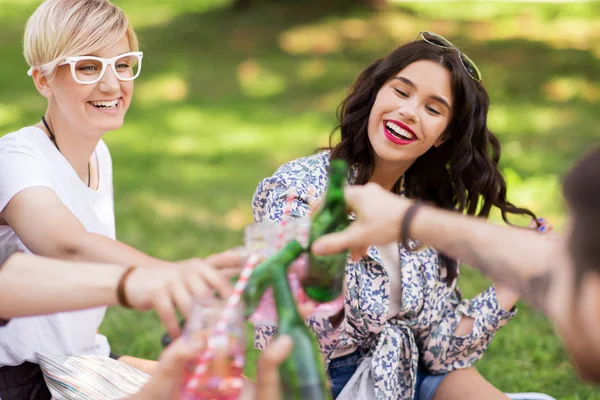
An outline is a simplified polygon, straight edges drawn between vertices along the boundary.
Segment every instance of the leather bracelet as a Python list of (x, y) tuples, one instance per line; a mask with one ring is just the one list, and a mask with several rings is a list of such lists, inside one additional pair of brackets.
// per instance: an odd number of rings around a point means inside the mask
[(135, 266), (130, 266), (121, 276), (117, 286), (117, 296), (119, 304), (120, 305), (127, 308), (133, 308), (129, 302), (126, 295), (125, 287), (128, 279), (131, 274), (136, 268)]
[(411, 250), (410, 249), (408, 241), (409, 237), (409, 230), (412, 220), (423, 203), (417, 199), (407, 210), (402, 221), (401, 225), (400, 238), (405, 249)]

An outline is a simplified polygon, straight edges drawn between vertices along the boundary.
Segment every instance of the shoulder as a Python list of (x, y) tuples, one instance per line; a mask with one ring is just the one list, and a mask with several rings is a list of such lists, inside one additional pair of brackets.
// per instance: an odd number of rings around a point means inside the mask
[(299, 158), (288, 162), (279, 167), (275, 173), (275, 174), (287, 172), (294, 172), (299, 173), (310, 174), (314, 169), (321, 170), (327, 170), (329, 166), (330, 162), (330, 155), (328, 151), (324, 151), (313, 155)]
[(291, 215), (303, 218), (309, 211), (308, 204), (322, 195), (327, 185), (327, 173), (330, 159), (329, 152), (323, 152), (291, 161), (278, 168), (273, 175), (262, 180), (258, 185), (253, 197), (252, 205), (255, 221), (264, 220), (266, 215), (270, 220), (279, 219), (283, 213), (283, 208), (290, 194), (294, 200)]
[(42, 157), (48, 151), (48, 147), (52, 145), (50, 141), (43, 131), (35, 127), (25, 127), (18, 131), (6, 134), (0, 138), (0, 156), (15, 155)]
[(49, 155), (53, 148), (47, 146), (53, 146), (45, 133), (37, 128), (29, 127), (13, 133), (8, 134), (0, 138), (0, 210), (4, 209), (10, 200), (17, 194), (26, 189), (34, 187), (46, 187), (54, 190), (55, 182)]
[(18, 131), (7, 134), (0, 138), (0, 169), (2, 174), (20, 175), (29, 173), (42, 174), (46, 174), (51, 169), (50, 165), (52, 158), (51, 154), (56, 151), (52, 143), (43, 131), (35, 127), (26, 127)]
[(329, 152), (323, 152), (313, 155), (296, 159), (286, 163), (279, 167), (272, 176), (267, 178), (262, 181), (263, 184), (271, 184), (276, 183), (279, 185), (291, 186), (301, 190), (310, 190), (319, 193), (323, 191), (327, 184), (327, 179), (330, 160)]

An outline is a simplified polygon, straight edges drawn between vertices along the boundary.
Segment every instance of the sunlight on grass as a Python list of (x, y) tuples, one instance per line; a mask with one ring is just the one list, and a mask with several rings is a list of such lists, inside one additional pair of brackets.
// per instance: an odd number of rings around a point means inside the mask
[[(504, 17), (513, 17), (522, 13), (533, 13), (547, 20), (557, 17), (574, 17), (585, 18), (591, 16), (597, 8), (593, 1), (580, 0), (552, 1), (539, 0), (529, 1), (497, 1), (493, 2), (480, 0), (461, 1), (447, 0), (408, 1), (403, 0), (390, 0), (390, 2), (403, 9), (409, 10), (430, 18), (437, 17), (442, 17), (447, 20), (492, 20)], [(542, 5), (537, 3), (547, 3)]]
[(340, 52), (342, 48), (342, 42), (340, 32), (333, 24), (317, 24), (300, 27), (295, 27), (288, 30), (281, 34), (278, 41), (281, 48), (288, 53), (293, 55), (306, 54), (330, 54)]
[(136, 84), (136, 102), (143, 107), (156, 106), (157, 104), (178, 102), (184, 100), (188, 94), (189, 88), (187, 82), (179, 76), (171, 75), (161, 75), (142, 80)]
[(596, 58), (600, 59), (600, 43), (596, 43), (591, 46), (591, 49), (593, 53), (596, 57)]
[[(114, 0), (130, 17), (147, 55), (143, 75), (136, 83), (136, 92), (123, 127), (105, 136), (113, 158), (116, 224), (119, 239), (157, 257), (174, 260), (206, 255), (243, 243), (243, 227), (252, 221), (250, 202), (257, 183), (287, 161), (310, 154), (327, 143), (335, 121), (335, 110), (362, 69), (401, 44), (412, 40), (420, 29), (441, 33), (466, 51), (482, 68), (491, 102), (489, 125), (502, 144), (501, 168), (507, 181), (509, 200), (518, 206), (527, 206), (560, 228), (564, 225), (565, 211), (560, 192), (560, 178), (580, 155), (598, 142), (600, 83), (600, 2), (541, 3), (505, 2), (397, 2), (386, 10), (371, 10), (351, 2), (272, 1), (256, 0), (245, 10), (227, 8), (234, 0)], [(503, 391), (544, 391), (559, 399), (600, 400), (599, 390), (581, 384), (546, 319), (522, 305), (520, 315), (498, 334), (477, 369)], [(0, 134), (37, 122), (47, 106), (25, 73), (21, 44), (25, 20), (42, 0), (0, 0), (0, 47), (6, 56), (0, 75)], [(160, 335), (164, 330), (154, 314), (110, 309), (101, 329), (109, 336), (114, 351), (148, 357), (158, 356)], [(467, 298), (487, 288), (490, 282), (475, 271), (464, 267), (459, 283)], [(527, 218), (510, 220), (527, 226)], [(495, 210), (492, 220), (500, 220)]]
[(325, 112), (333, 112), (345, 97), (348, 93), (348, 88), (343, 88), (338, 90), (330, 92), (320, 96), (312, 102), (312, 106), (317, 110)]
[(557, 101), (564, 102), (579, 98), (592, 102), (596, 101), (600, 99), (600, 84), (593, 82), (581, 77), (556, 77), (544, 85), (544, 91), (549, 98)]
[(412, 40), (419, 31), (430, 29), (423, 23), (425, 22), (410, 15), (402, 13), (383, 13), (375, 17), (371, 24), (379, 31), (380, 30), (389, 37), (398, 40), (398, 44)]
[(142, 1), (136, 0), (119, 0), (114, 2), (121, 7), (127, 14), (136, 29), (140, 29), (165, 25), (172, 21), (177, 17), (189, 13), (200, 13), (215, 9), (222, 8), (232, 3), (232, 0), (173, 0), (169, 1), (159, 0), (146, 0)]
[[(431, 22), (430, 29), (439, 29), (439, 34), (452, 36), (460, 33), (478, 41), (487, 40), (524, 39), (545, 42), (556, 48), (575, 48), (585, 50), (594, 48), (600, 38), (600, 28), (597, 19), (589, 17), (600, 12), (597, 2), (590, 1), (572, 2), (568, 4), (546, 4), (543, 8), (538, 4), (523, 2), (490, 3), (481, 1), (445, 2), (434, 1), (430, 2), (398, 2), (398, 7), (402, 10), (410, 10), (418, 14), (412, 16), (413, 20), (427, 24), (428, 20), (443, 20), (443, 22)], [(451, 21), (460, 22), (460, 29)], [(397, 27), (401, 36), (403, 27)], [(470, 35), (470, 31), (477, 34)]]
[[(514, 170), (510, 168), (504, 168), (502, 172), (507, 182), (508, 192), (507, 196), (512, 203), (520, 207), (525, 207), (530, 209), (535, 213), (549, 219), (554, 226), (559, 230), (562, 228), (564, 221), (564, 209), (561, 200), (560, 181), (558, 177), (554, 175), (541, 174), (530, 178), (524, 179)], [(526, 225), (530, 221), (524, 221)]]
[(315, 140), (321, 138), (326, 138), (330, 127), (325, 121), (319, 122), (320, 118), (310, 113), (296, 116), (292, 125), (288, 121), (275, 119), (267, 123), (254, 123), (242, 115), (225, 111), (214, 112), (197, 107), (187, 107), (183, 106), (169, 112), (164, 116), (168, 134), (164, 136), (156, 146), (164, 151), (180, 154), (192, 153), (197, 154), (211, 154), (218, 150), (230, 151), (237, 150), (252, 151), (267, 148), (279, 148), (278, 152), (273, 152), (273, 157), (279, 160), (286, 157), (293, 157), (299, 146), (310, 149), (317, 147)]
[(193, 222), (199, 225), (207, 224), (217, 226), (224, 226), (230, 229), (238, 230), (253, 222), (252, 216), (246, 205), (236, 207), (223, 214), (216, 213), (197, 204), (190, 204), (184, 200), (176, 200), (172, 198), (158, 196), (141, 193), (130, 199), (135, 206), (149, 210), (160, 218), (167, 220), (172, 220), (185, 219)]
[(560, 105), (543, 107), (531, 104), (523, 104), (499, 105), (499, 104), (490, 108), (488, 116), (488, 122), (492, 131), (510, 131), (516, 133), (526, 131), (531, 131), (540, 132), (542, 135), (551, 130), (567, 126), (574, 122), (574, 114), (567, 112)]
[(188, 106), (179, 107), (173, 110), (164, 116), (166, 125), (170, 128), (169, 131), (173, 133), (176, 132), (185, 132), (186, 128), (194, 126), (199, 127), (203, 126), (211, 120), (211, 116), (207, 113), (194, 107)]
[(5, 104), (0, 103), (0, 126), (15, 125), (22, 117), (22, 112), (21, 108), (13, 105)]
[(342, 36), (348, 39), (353, 40), (359, 40), (364, 38), (368, 36), (370, 28), (369, 24), (365, 21), (360, 19), (353, 18), (341, 21), (340, 26)]
[(40, 0), (0, 0), (0, 6), (18, 5), (19, 6), (35, 6), (40, 4)]
[(287, 86), (287, 81), (285, 77), (253, 60), (248, 60), (241, 63), (237, 69), (237, 77), (242, 93), (251, 98), (268, 98), (280, 94), (286, 90)]
[(308, 82), (314, 80), (323, 76), (326, 74), (328, 69), (327, 64), (324, 60), (320, 59), (315, 59), (311, 60), (303, 61), (298, 65), (297, 75), (301, 82)]

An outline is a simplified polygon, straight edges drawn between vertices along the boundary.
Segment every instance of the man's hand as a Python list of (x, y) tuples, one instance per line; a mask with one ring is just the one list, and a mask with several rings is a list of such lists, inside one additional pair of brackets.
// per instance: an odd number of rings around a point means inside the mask
[(150, 269), (136, 269), (127, 280), (126, 287), (126, 296), (130, 304), (136, 309), (142, 311), (154, 309), (164, 324), (170, 336), (175, 339), (181, 333), (175, 309), (178, 308), (187, 318), (194, 298), (212, 296), (215, 291), (221, 298), (226, 299), (231, 294), (232, 288), (227, 275), (237, 271), (245, 258), (242, 251), (232, 250), (208, 257), (206, 260), (195, 259), (175, 264), (173, 266)]
[(178, 339), (165, 349), (161, 355), (157, 366), (149, 382), (134, 396), (129, 400), (175, 400), (180, 398), (180, 393), (183, 382), (183, 374), (186, 364), (198, 356), (205, 346), (205, 342), (199, 341), (193, 342), (182, 337)]
[(410, 205), (411, 201), (387, 191), (377, 184), (369, 183), (365, 185), (346, 188), (345, 195), (349, 208), (357, 214), (357, 219), (344, 231), (327, 235), (317, 240), (312, 247), (312, 251), (319, 255), (333, 254), (349, 249), (354, 260), (358, 259), (367, 252), (369, 245), (383, 245), (400, 239), (400, 225), (406, 211)]
[[(202, 341), (193, 342), (181, 337), (168, 346), (161, 355), (158, 364), (149, 382), (134, 396), (129, 400), (162, 400), (167, 399), (174, 400), (180, 398), (180, 393), (183, 382), (183, 373), (186, 364), (198, 356), (207, 344)], [(278, 371), (279, 365), (287, 358), (293, 347), (292, 338), (285, 336), (281, 336), (273, 340), (268, 346), (259, 359), (257, 367), (257, 384), (253, 393), (249, 392), (245, 394), (245, 399), (258, 400), (268, 399), (273, 400), (278, 400), (282, 398)]]
[(288, 336), (279, 336), (272, 341), (261, 355), (258, 361), (257, 367), (255, 399), (261, 399), (278, 400), (282, 399), (278, 367), (288, 357), (293, 347), (293, 340)]

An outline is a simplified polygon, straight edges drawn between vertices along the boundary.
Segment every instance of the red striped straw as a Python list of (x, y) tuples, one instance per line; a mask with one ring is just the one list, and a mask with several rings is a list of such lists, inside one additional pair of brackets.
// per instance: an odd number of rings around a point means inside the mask
[[(207, 347), (201, 355), (194, 371), (193, 375), (188, 382), (184, 390), (195, 390), (198, 386), (200, 382), (200, 377), (206, 372), (209, 360), (214, 354), (214, 349), (215, 343), (221, 343), (221, 338), (225, 338), (227, 325), (235, 317), (235, 308), (239, 302), (242, 294), (253, 271), (260, 259), (257, 254), (252, 254), (246, 262), (241, 272), (240, 276), (226, 305), (222, 317), (216, 325), (214, 329), (212, 340), (208, 341)], [(284, 216), (281, 221), (278, 239), (278, 248), (283, 246), (285, 238), (285, 228), (287, 224), (287, 218), (291, 213), (292, 204), (296, 196), (294, 191), (288, 194), (284, 208)]]
[[(242, 269), (240, 276), (233, 289), (233, 291), (226, 304), (221, 318), (217, 323), (214, 329), (212, 340), (209, 340), (206, 349), (201, 355), (192, 377), (188, 382), (185, 389), (190, 390), (196, 389), (199, 383), (199, 377), (203, 375), (206, 371), (209, 359), (214, 355), (214, 347), (216, 342), (219, 343), (221, 338), (226, 335), (227, 325), (235, 318), (236, 314), (235, 308), (239, 303), (242, 294), (255, 267), (259, 263), (260, 257), (256, 254), (251, 254), (248, 258)], [(216, 336), (217, 340), (213, 340)]]

